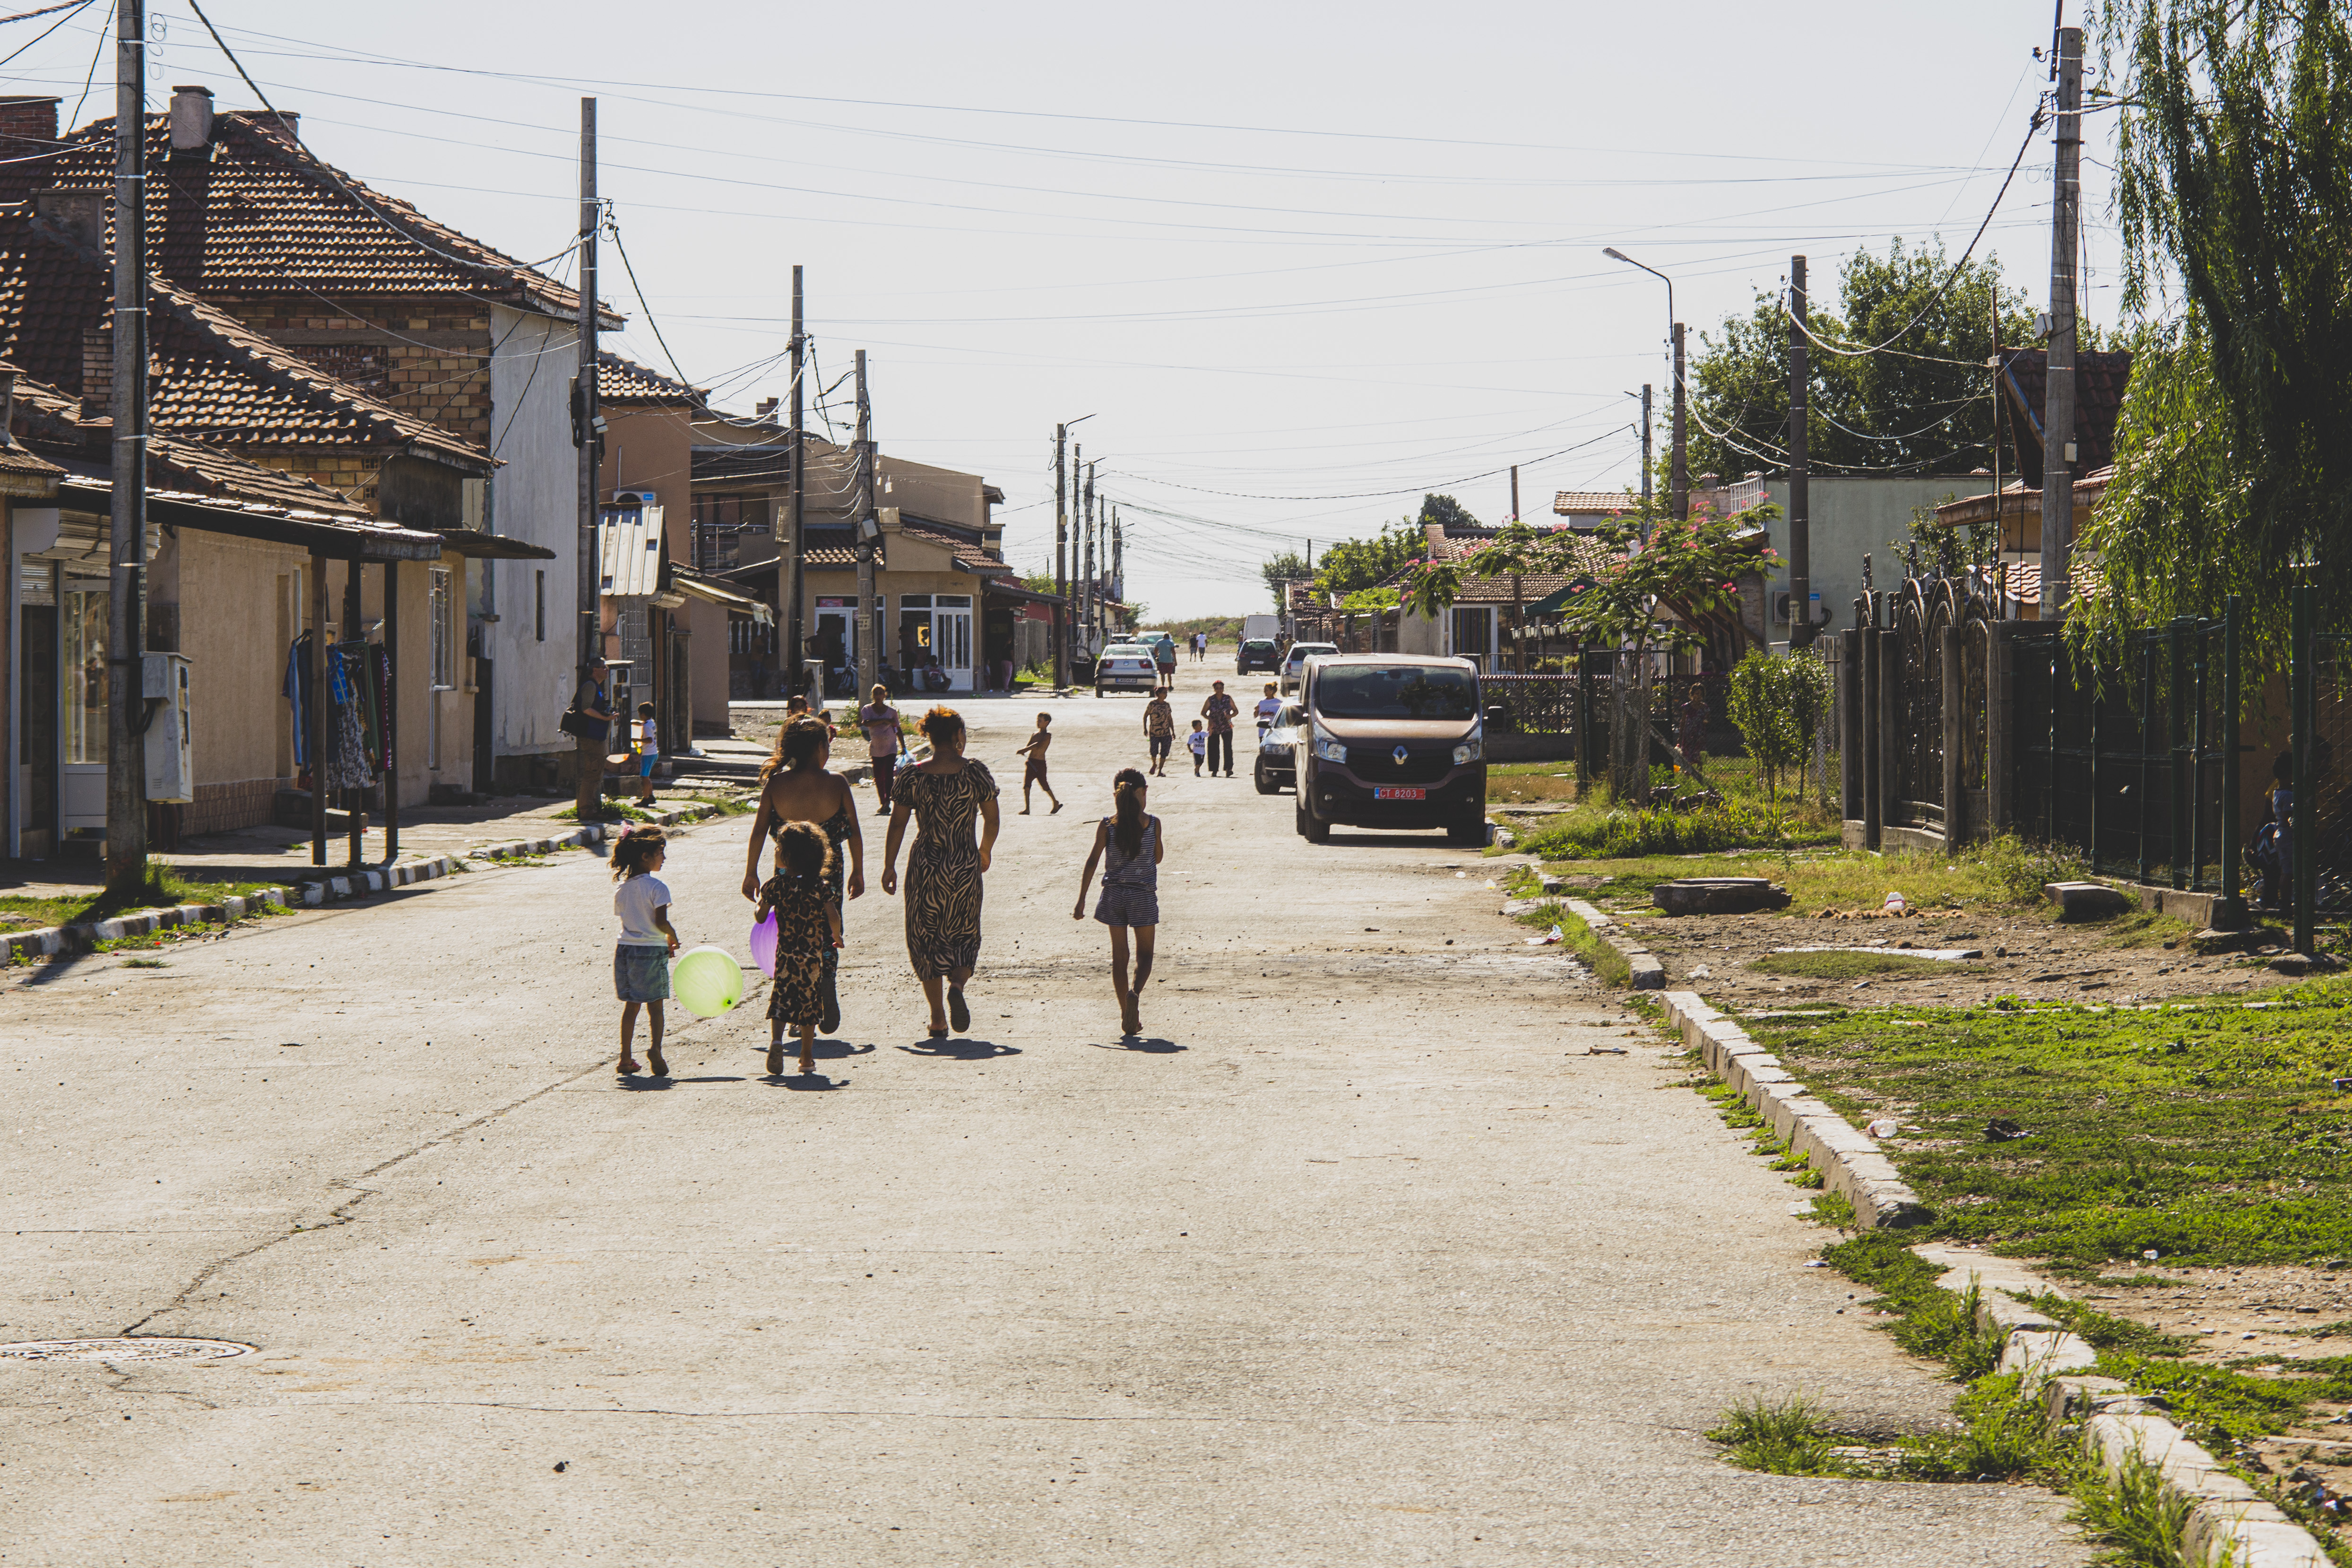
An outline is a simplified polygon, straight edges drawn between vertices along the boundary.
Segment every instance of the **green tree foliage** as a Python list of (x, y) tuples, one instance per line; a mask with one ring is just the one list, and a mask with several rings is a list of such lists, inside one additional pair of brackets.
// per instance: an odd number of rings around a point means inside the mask
[(1767, 785), (1769, 797), (1776, 804), (1780, 772), (1800, 753), (1800, 740), (1789, 708), (1784, 668), (1788, 662), (1760, 650), (1751, 650), (1732, 668), (1727, 682), (1727, 707)]
[(1448, 528), (1476, 528), (1482, 526), (1477, 519), (1450, 495), (1426, 493), (1413, 527), (1433, 523)]
[[(1857, 251), (1843, 268), (1836, 306), (1816, 297), (1807, 317), (1816, 339), (1838, 345), (1878, 344), (1920, 316), (1896, 344), (1905, 353), (1840, 355), (1816, 344), (1811, 350), (1808, 429), (1809, 458), (1816, 473), (1892, 470), (1927, 474), (1965, 473), (1990, 464), (1992, 318), (1997, 298), (2002, 342), (2012, 346), (2032, 341), (2032, 321), (2025, 292), (2003, 286), (1998, 258), (1969, 259), (1940, 296), (1953, 266), (1941, 242), (1912, 248), (1897, 238), (1884, 256)], [(1688, 432), (1689, 472), (1732, 476), (1786, 468), (1789, 321), (1778, 296), (1759, 294), (1749, 314), (1727, 318), (1716, 333), (1703, 333), (1690, 370), (1694, 418)]]
[(2111, 0), (2098, 18), (2119, 118), (2117, 203), (2126, 239), (2127, 310), (2173, 312), (2143, 327), (2134, 342), (2134, 372), (2117, 433), (2115, 479), (2079, 542), (2106, 582), (2074, 620), (2078, 636), (2219, 610), (2223, 595), (2245, 595), (2251, 662), (2275, 668), (2284, 660), (2285, 587), (2302, 561), (2328, 616), (2352, 610), (2352, 551), (2346, 548), (2352, 500), (2352, 22), (2343, 6), (2274, 0)]
[(1284, 599), (1284, 583), (1311, 579), (1314, 575), (1302, 553), (1294, 551), (1278, 553), (1262, 563), (1262, 577), (1273, 600), (1276, 612), (1281, 613), (1288, 608)]
[(1386, 525), (1374, 538), (1337, 542), (1325, 550), (1314, 576), (1320, 590), (1343, 597), (1360, 590), (1374, 587), (1389, 580), (1426, 552), (1425, 537), (1418, 527), (1407, 521)]

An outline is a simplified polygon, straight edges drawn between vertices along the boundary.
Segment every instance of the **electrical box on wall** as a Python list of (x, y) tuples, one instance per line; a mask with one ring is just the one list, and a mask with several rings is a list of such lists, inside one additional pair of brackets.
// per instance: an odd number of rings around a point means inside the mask
[(153, 803), (188, 804), (194, 801), (189, 658), (179, 653), (150, 653), (142, 658), (142, 696), (147, 699), (150, 720), (144, 736), (145, 798)]

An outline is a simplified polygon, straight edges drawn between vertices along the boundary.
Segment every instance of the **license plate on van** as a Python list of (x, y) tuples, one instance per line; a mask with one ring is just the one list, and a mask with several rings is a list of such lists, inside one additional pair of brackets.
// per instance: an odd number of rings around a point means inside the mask
[(1375, 787), (1373, 794), (1375, 801), (1397, 800), (1402, 801), (1418, 801), (1426, 799), (1426, 790), (1423, 788)]

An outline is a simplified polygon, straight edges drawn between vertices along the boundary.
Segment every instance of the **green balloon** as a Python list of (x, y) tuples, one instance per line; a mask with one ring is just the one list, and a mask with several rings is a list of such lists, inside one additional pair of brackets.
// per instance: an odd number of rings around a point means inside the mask
[(671, 973), (672, 995), (688, 1011), (700, 1017), (715, 1017), (731, 1009), (741, 1000), (745, 987), (744, 973), (734, 957), (718, 946), (702, 946), (688, 952), (673, 963)]

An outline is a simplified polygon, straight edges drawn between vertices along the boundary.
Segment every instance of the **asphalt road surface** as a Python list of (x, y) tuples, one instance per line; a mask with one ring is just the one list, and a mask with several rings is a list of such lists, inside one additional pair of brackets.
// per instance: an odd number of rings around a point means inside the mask
[[(763, 999), (672, 1035), (673, 1082), (615, 1081), (607, 868), (581, 852), (172, 949), (159, 970), (100, 956), (5, 975), (4, 1342), (111, 1334), (213, 1336), (258, 1347), (232, 1361), (0, 1362), (0, 1563), (1470, 1564), (2034, 1564), (2081, 1562), (2054, 1500), (2032, 1489), (1790, 1479), (1736, 1472), (1700, 1435), (1734, 1397), (1797, 1389), (1890, 1426), (1934, 1417), (1952, 1392), (1861, 1321), (1783, 1183), (1675, 1080), (1684, 1071), (1563, 958), (1498, 919), (1477, 861), (1429, 835), (1294, 837), (1290, 803), (1175, 763), (1150, 803), (1168, 826), (1160, 961), (1139, 1041), (1120, 1041), (1100, 928), (1068, 914), (1113, 768), (1142, 758), (1139, 699), (972, 702), (974, 748), (1008, 787), (970, 1036), (933, 1046), (872, 838), (866, 896), (850, 907), (841, 1037), (820, 1045), (823, 1086), (762, 1078)], [(680, 835), (667, 871), (682, 935), (747, 950), (741, 819)], [(1015, 748), (1039, 707), (1054, 711), (1059, 816), (1017, 816)], [(1180, 667), (1187, 708), (1230, 663)]]

